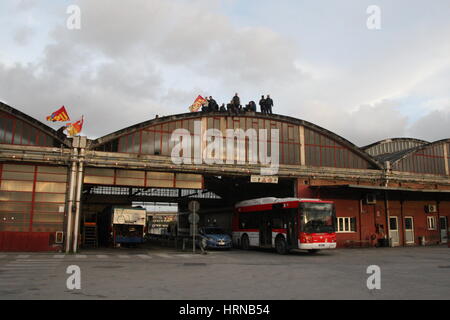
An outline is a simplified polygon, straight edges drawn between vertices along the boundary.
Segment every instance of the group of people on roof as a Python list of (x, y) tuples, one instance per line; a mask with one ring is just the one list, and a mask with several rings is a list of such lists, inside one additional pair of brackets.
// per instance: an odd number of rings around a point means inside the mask
[[(226, 106), (224, 102), (220, 107), (218, 104), (211, 96), (205, 98), (206, 102), (202, 105), (201, 112), (228, 112), (228, 114), (240, 114), (248, 112), (257, 112), (257, 106), (255, 101), (251, 101), (243, 107), (240, 100), (238, 93), (236, 93), (229, 103)], [(260, 110), (261, 114), (272, 114), (273, 101), (268, 94), (266, 98), (263, 94), (259, 102)]]

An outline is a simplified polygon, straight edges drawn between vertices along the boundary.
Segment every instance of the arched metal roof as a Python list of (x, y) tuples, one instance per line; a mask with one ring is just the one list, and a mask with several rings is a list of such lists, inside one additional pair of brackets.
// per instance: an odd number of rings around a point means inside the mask
[[(245, 114), (240, 114), (236, 117), (241, 117), (260, 118), (268, 120), (284, 122), (291, 124), (305, 127), (320, 133), (341, 144), (370, 163), (374, 168), (381, 169), (384, 167), (373, 157), (346, 139), (328, 130), (307, 121), (287, 116), (275, 114), (267, 115), (260, 113), (247, 113)], [(120, 130), (91, 141), (90, 148), (96, 148), (115, 139), (127, 134), (134, 132), (152, 125), (161, 124), (166, 122), (184, 120), (206, 117), (228, 117), (228, 114), (221, 112), (212, 112), (206, 113), (199, 112), (195, 113), (186, 113), (162, 117), (142, 122), (132, 126)]]
[(384, 155), (400, 153), (420, 146), (428, 144), (429, 142), (423, 140), (412, 138), (403, 137), (399, 138), (395, 138), (385, 139), (360, 148), (372, 156), (376, 158), (383, 158), (382, 156)]
[(392, 154), (390, 158), (385, 160), (385, 161), (389, 161), (394, 165), (398, 163), (402, 160), (411, 156), (416, 153), (427, 149), (441, 144), (448, 143), (450, 144), (450, 138), (447, 138), (423, 145), (417, 146), (417, 147), (406, 150), (403, 152)]
[(50, 136), (62, 144), (67, 146), (71, 146), (71, 142), (63, 132), (57, 131), (41, 122), (22, 112), (0, 101), (0, 110), (13, 116), (44, 132), (46, 134)]

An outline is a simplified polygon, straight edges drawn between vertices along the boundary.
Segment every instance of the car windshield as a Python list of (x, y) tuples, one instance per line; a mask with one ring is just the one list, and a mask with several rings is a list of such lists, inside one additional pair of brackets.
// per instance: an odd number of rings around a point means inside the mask
[(300, 206), (300, 211), (301, 231), (308, 233), (330, 233), (335, 231), (334, 220), (334, 208), (333, 204), (329, 203), (302, 203)]
[(225, 234), (225, 233), (222, 229), (218, 228), (205, 228), (204, 231), (205, 234)]

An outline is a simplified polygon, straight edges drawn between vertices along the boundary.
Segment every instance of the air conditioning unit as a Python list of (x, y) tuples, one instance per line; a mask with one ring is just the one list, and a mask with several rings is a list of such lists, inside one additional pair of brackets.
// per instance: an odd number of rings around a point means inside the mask
[(428, 213), (436, 213), (437, 211), (437, 205), (436, 205), (429, 204), (425, 206), (425, 212)]
[(365, 200), (366, 204), (376, 204), (376, 195), (374, 194), (366, 194), (366, 198)]

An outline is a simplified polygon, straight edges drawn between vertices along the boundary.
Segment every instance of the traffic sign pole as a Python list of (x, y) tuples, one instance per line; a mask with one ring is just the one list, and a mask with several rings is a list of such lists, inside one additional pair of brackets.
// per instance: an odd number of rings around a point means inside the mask
[(188, 205), (189, 211), (191, 211), (191, 221), (192, 227), (193, 247), (193, 252), (195, 255), (196, 246), (195, 242), (196, 232), (196, 226), (198, 221), (198, 215), (195, 213), (199, 210), (200, 206), (199, 202), (195, 200), (191, 201), (190, 201)]
[(194, 207), (193, 210), (193, 214), (192, 212), (193, 216), (193, 252), (195, 255), (195, 242), (196, 226), (196, 220), (195, 216), (196, 212), (195, 207), (197, 206), (192, 206)]

